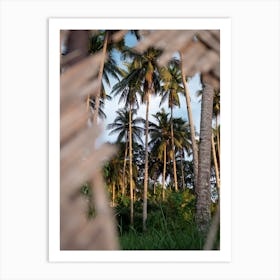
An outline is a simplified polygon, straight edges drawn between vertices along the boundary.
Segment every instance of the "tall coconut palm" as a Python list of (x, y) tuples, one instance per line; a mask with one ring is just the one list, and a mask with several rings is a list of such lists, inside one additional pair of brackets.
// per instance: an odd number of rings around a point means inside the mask
[(145, 156), (145, 150), (144, 145), (140, 144), (137, 142), (133, 142), (133, 166), (136, 166), (137, 172), (137, 176), (135, 179), (136, 185), (135, 192), (135, 196), (139, 195), (138, 199), (139, 198), (142, 199), (143, 195), (142, 196), (143, 188), (144, 176)]
[(182, 188), (185, 189), (185, 185), (184, 164), (185, 153), (189, 156), (191, 155), (191, 149), (192, 151), (191, 142), (190, 127), (188, 123), (186, 122), (181, 118), (175, 118), (173, 121), (174, 127), (174, 131), (176, 143), (175, 147), (178, 151), (180, 155), (181, 173)]
[(141, 84), (142, 92), (142, 102), (146, 104), (146, 111), (145, 134), (145, 175), (144, 179), (143, 202), (143, 230), (146, 231), (147, 209), (147, 203), (148, 181), (148, 146), (149, 124), (149, 112), (150, 94), (158, 92), (160, 88), (160, 84), (159, 69), (157, 63), (157, 59), (162, 52), (153, 48), (148, 48), (144, 53), (140, 54), (139, 53), (127, 52), (124, 54), (130, 56), (132, 60), (131, 65), (131, 75), (137, 77)]
[(211, 204), (210, 183), (211, 161), (211, 149), (212, 127), (213, 98), (214, 92), (213, 88), (209, 85), (205, 84), (203, 91), (202, 98), (201, 112), (200, 135), (199, 158), (197, 189), (196, 219), (198, 226), (202, 233), (206, 234), (210, 222), (211, 216), (211, 210), (210, 212)]
[(215, 150), (217, 158), (218, 167), (220, 167), (220, 125), (219, 125), (215, 128), (213, 128), (213, 134), (215, 146)]
[(126, 162), (128, 147), (128, 139), (127, 120), (127, 114), (124, 108), (121, 110), (117, 111), (117, 115), (113, 123), (111, 123), (107, 125), (107, 129), (111, 130), (110, 134), (108, 135), (118, 134), (117, 141), (115, 142), (120, 143), (123, 141), (125, 144), (124, 155), (123, 162), (122, 181), (122, 196), (124, 196), (125, 190), (125, 178)]
[(158, 178), (161, 176), (162, 172), (162, 168), (163, 164), (162, 161), (159, 161), (158, 158), (157, 154), (154, 154), (152, 150), (150, 153), (149, 162), (149, 176), (150, 178), (153, 182), (153, 192), (154, 196), (156, 194), (156, 190), (157, 182)]
[(116, 84), (113, 88), (113, 92), (115, 92), (115, 96), (120, 94), (119, 103), (123, 102), (125, 107), (129, 107), (129, 159), (130, 193), (130, 223), (133, 224), (133, 200), (134, 202), (133, 194), (132, 163), (133, 159), (132, 142), (132, 113), (135, 112), (136, 114), (136, 109), (134, 109), (135, 105), (138, 109), (139, 105), (138, 104), (137, 93), (141, 93), (141, 84), (137, 76), (132, 72), (131, 65), (127, 64), (128, 71), (124, 71), (124, 76), (123, 80)]
[[(215, 171), (216, 179), (216, 183), (219, 190), (220, 186), (220, 174), (219, 170), (220, 162), (220, 138), (219, 133), (220, 135), (218, 120), (220, 112), (220, 92), (218, 89), (214, 89), (213, 102), (213, 113), (212, 117), (215, 121), (215, 130), (213, 127), (212, 132), (212, 140), (211, 138), (212, 146), (212, 150), (213, 162)], [(198, 91), (197, 94), (198, 97), (202, 97), (203, 91)]]
[[(110, 80), (109, 75), (119, 80), (119, 76), (121, 75), (121, 70), (118, 66), (114, 58), (113, 49), (122, 49), (124, 46), (124, 39), (120, 40), (117, 44), (113, 42), (112, 37), (118, 30), (106, 30), (104, 31), (98, 31), (94, 32), (92, 37), (90, 38), (89, 47), (89, 51), (92, 55), (96, 52), (102, 52), (99, 69), (97, 81), (98, 82), (96, 94), (93, 96), (88, 96), (87, 101), (87, 107), (89, 111), (89, 107), (90, 99), (94, 99), (95, 100), (94, 104), (93, 121), (96, 125), (99, 109), (100, 103), (100, 99), (104, 90), (104, 86), (103, 81), (105, 81), (110, 87)], [(108, 58), (106, 62), (106, 55)]]
[[(104, 87), (101, 80), (105, 80), (108, 85), (110, 85), (110, 81), (109, 77), (110, 75), (118, 80), (122, 73), (121, 69), (118, 67), (116, 62), (114, 58), (114, 50), (121, 51), (125, 49), (125, 41), (123, 36), (117, 43), (113, 39), (114, 34), (120, 30), (103, 30), (105, 31), (94, 32), (92, 37), (90, 41), (90, 53), (94, 53), (101, 50), (102, 54), (98, 76), (98, 85), (96, 94), (94, 98), (96, 99), (93, 118), (93, 122), (97, 124), (97, 119), (99, 108), (99, 101), (102, 90)], [(130, 30), (129, 32), (135, 36), (138, 41), (140, 38), (139, 30)], [(89, 96), (87, 102), (87, 109), (89, 106)], [(107, 54), (108, 56), (107, 61), (105, 62)]]
[[(109, 31), (105, 31), (105, 34), (102, 49), (102, 56), (101, 58), (97, 81), (98, 81), (98, 85), (96, 94), (94, 98), (95, 98), (95, 104), (93, 118), (93, 123), (96, 124), (97, 122), (97, 118), (99, 110), (100, 102), (100, 97), (102, 86), (102, 80), (104, 65), (106, 56), (108, 40), (109, 36)], [(90, 97), (88, 97), (87, 104), (87, 109), (89, 106), (89, 101)]]
[[(125, 188), (125, 175), (127, 151), (128, 147), (127, 145), (128, 141), (127, 141), (129, 136), (131, 142), (131, 144), (133, 140), (142, 143), (141, 137), (143, 132), (142, 126), (139, 126), (143, 123), (143, 119), (139, 117), (137, 118), (133, 117), (136, 115), (136, 110), (130, 108), (130, 110), (123, 109), (117, 110), (117, 116), (112, 124), (108, 124), (107, 128), (112, 130), (109, 134), (114, 134), (118, 133), (117, 143), (124, 139), (126, 141), (126, 145), (124, 157), (123, 174), (122, 190), (122, 194), (124, 194)], [(130, 173), (130, 196), (132, 200), (131, 203), (131, 221), (133, 224), (133, 183), (132, 172), (133, 174), (132, 165), (132, 161), (131, 163), (130, 170), (129, 175)], [(132, 153), (132, 147), (129, 152)], [(132, 158), (132, 155), (129, 157)], [(130, 133), (130, 138), (129, 135)]]
[(184, 69), (184, 59), (183, 52), (179, 52), (180, 56), (181, 66), (181, 72), (182, 80), (185, 92), (188, 116), (188, 120), (190, 127), (191, 134), (192, 148), (193, 159), (194, 179), (194, 189), (196, 189), (198, 176), (198, 149), (195, 134), (195, 130), (193, 118), (192, 113), (192, 109), (191, 104), (190, 95), (188, 87), (186, 80), (186, 75)]
[(168, 147), (171, 147), (170, 138), (170, 121), (168, 117), (169, 116), (168, 112), (167, 114), (163, 108), (161, 111), (152, 116), (156, 119), (156, 123), (152, 122), (149, 123), (149, 128), (151, 140), (150, 139), (149, 145), (151, 148), (151, 153), (155, 155), (156, 155), (159, 160), (163, 161), (162, 180), (162, 195), (163, 201), (165, 198), (165, 185), (166, 173), (167, 157), (167, 153)]
[[(214, 89), (213, 104), (213, 115), (212, 117), (215, 121), (215, 130), (213, 130), (214, 134), (214, 138), (216, 138), (217, 146), (217, 159), (220, 160), (220, 137), (219, 124), (220, 106), (220, 90), (218, 89)], [(197, 92), (197, 97), (201, 97), (203, 92), (202, 90)], [(219, 166), (219, 161), (218, 164)]]
[(181, 85), (181, 74), (179, 68), (179, 61), (174, 59), (167, 65), (169, 66), (161, 68), (161, 75), (163, 86), (162, 99), (160, 105), (168, 99), (168, 106), (171, 111), (171, 116), (170, 120), (171, 124), (170, 130), (171, 129), (172, 152), (173, 172), (174, 176), (174, 181), (175, 191), (178, 191), (177, 175), (176, 166), (176, 157), (175, 152), (173, 118), (173, 110), (175, 106), (181, 107), (180, 106), (179, 93), (184, 93), (184, 89)]
[(220, 188), (220, 180), (219, 169), (217, 161), (215, 145), (214, 138), (214, 132), (212, 132), (212, 136), (211, 140), (212, 148), (213, 161), (214, 165), (216, 178), (216, 183), (219, 190)]
[[(112, 99), (110, 95), (106, 94), (105, 90), (104, 92), (103, 90), (102, 93), (100, 97), (100, 103), (99, 107), (98, 111), (99, 110), (98, 114), (99, 118), (104, 119), (107, 117), (104, 111), (105, 101), (106, 100), (110, 101)], [(92, 95), (89, 100), (89, 103), (92, 114), (94, 112), (95, 104), (95, 99)]]
[(217, 149), (218, 159), (220, 162), (220, 143), (219, 126), (219, 121), (218, 121), (220, 113), (220, 92), (218, 89), (214, 89), (213, 106), (213, 118), (215, 118), (215, 124), (217, 144)]

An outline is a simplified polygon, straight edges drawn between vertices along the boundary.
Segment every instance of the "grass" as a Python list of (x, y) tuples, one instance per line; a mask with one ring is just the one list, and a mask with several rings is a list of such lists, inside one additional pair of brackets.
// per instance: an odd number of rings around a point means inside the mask
[(121, 249), (126, 250), (201, 250), (203, 245), (203, 239), (196, 234), (192, 228), (188, 231), (182, 231), (184, 230), (174, 232), (161, 230), (151, 229), (144, 233), (140, 233), (132, 229), (120, 237)]
[(116, 216), (118, 220), (118, 226), (120, 238), (121, 250), (202, 250), (204, 245), (205, 239), (199, 232), (194, 219), (195, 205), (194, 196), (188, 191), (179, 193), (172, 193), (168, 194), (166, 200), (163, 202), (158, 199), (150, 199), (148, 202), (148, 210), (147, 229), (144, 233), (142, 230), (142, 203), (137, 201), (134, 205), (134, 222), (133, 226), (129, 226), (130, 216), (129, 201), (126, 203), (120, 203), (116, 208)]
[(134, 227), (130, 227), (128, 231), (123, 232), (120, 237), (121, 248), (124, 250), (201, 250), (203, 246), (204, 242), (204, 238), (200, 235), (194, 223), (187, 222), (178, 215), (175, 219), (173, 215), (171, 217), (167, 217), (162, 208), (160, 206), (160, 211), (157, 211), (150, 215), (150, 219), (148, 219), (147, 224), (148, 227), (146, 232), (141, 232), (138, 227), (138, 231)]

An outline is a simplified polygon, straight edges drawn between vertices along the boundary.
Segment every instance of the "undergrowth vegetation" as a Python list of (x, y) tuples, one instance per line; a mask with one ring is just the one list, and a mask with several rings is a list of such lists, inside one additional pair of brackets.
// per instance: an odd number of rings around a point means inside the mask
[[(198, 229), (195, 220), (195, 214), (196, 200), (192, 190), (188, 189), (175, 192), (169, 189), (165, 190), (165, 199), (162, 199), (161, 185), (159, 184), (154, 193), (150, 192), (148, 198), (148, 208), (147, 229), (143, 233), (143, 202), (140, 195), (134, 203), (134, 222), (132, 226), (130, 223), (130, 199), (126, 196), (119, 194), (116, 198), (114, 210), (115, 216), (117, 223), (120, 245), (122, 250), (202, 250), (205, 242), (205, 237)], [(90, 220), (95, 217), (94, 207), (92, 203), (92, 192), (89, 184), (87, 183), (81, 187), (80, 192), (88, 202), (87, 216)], [(212, 216), (216, 211), (217, 203), (212, 203), (211, 210)], [(219, 234), (215, 243), (214, 250), (219, 248)]]
[(175, 193), (173, 192), (166, 192), (166, 199), (162, 201), (159, 194), (151, 195), (148, 204), (148, 210), (147, 229), (144, 233), (142, 230), (142, 201), (135, 202), (134, 207), (134, 223), (132, 227), (130, 224), (130, 215), (129, 200), (121, 200), (120, 197), (118, 203), (115, 208), (115, 212), (118, 223), (118, 227), (120, 239), (121, 249), (126, 250), (201, 250), (204, 243), (204, 239), (199, 232), (194, 221), (195, 205), (195, 198), (189, 189), (184, 191)]

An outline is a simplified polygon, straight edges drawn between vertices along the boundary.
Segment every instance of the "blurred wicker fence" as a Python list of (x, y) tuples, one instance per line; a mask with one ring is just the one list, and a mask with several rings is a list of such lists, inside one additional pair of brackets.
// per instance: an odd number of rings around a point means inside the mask
[[(102, 174), (102, 164), (112, 156), (115, 150), (113, 146), (104, 144), (97, 149), (94, 144), (102, 128), (94, 126), (88, 126), (87, 122), (89, 117), (84, 101), (87, 95), (94, 95), (98, 88), (97, 74), (102, 56), (100, 52), (87, 58), (87, 43), (81, 39), (86, 37), (81, 35), (84, 31), (61, 31), (61, 43), (71, 37), (73, 49), (65, 56), (61, 57), (61, 67), (67, 65), (67, 70), (61, 72), (60, 83), (60, 180), (60, 250), (114, 250), (119, 249), (115, 220), (111, 209)], [(163, 53), (158, 61), (159, 65), (166, 65), (176, 51), (180, 51), (184, 61), (184, 69), (187, 76), (192, 76), (199, 71), (202, 75), (203, 81), (211, 85), (215, 88), (219, 88), (220, 74), (220, 30), (158, 30), (153, 32), (147, 31), (140, 31), (145, 38), (136, 45), (135, 50), (141, 53), (151, 46), (162, 49)], [(85, 182), (90, 182), (92, 186), (93, 197), (96, 215), (94, 219), (89, 221), (86, 216), (86, 204), (79, 194), (80, 186)], [(113, 40), (117, 41), (123, 38), (127, 31), (123, 30), (114, 34)]]

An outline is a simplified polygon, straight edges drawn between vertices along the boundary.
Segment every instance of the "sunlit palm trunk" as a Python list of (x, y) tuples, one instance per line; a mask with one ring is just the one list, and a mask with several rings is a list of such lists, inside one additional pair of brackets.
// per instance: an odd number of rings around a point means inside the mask
[(143, 229), (145, 232), (146, 228), (147, 212), (147, 200), (148, 182), (148, 139), (149, 125), (149, 121), (148, 119), (149, 111), (150, 93), (148, 92), (146, 96), (147, 96), (146, 105), (146, 121), (145, 134), (146, 132), (145, 139), (145, 172), (144, 183), (143, 202)]
[(191, 104), (189, 90), (186, 82), (184, 70), (183, 65), (183, 55), (180, 51), (181, 63), (181, 71), (182, 79), (185, 91), (186, 101), (188, 114), (188, 118), (190, 126), (191, 137), (193, 154), (194, 175), (194, 183), (195, 191), (197, 186), (198, 170), (198, 150), (196, 141), (195, 136), (194, 122), (193, 121)]
[(184, 173), (183, 158), (183, 149), (181, 149), (180, 152), (181, 169), (182, 182), (182, 186), (183, 190), (185, 190), (185, 186)]
[(126, 182), (125, 178), (126, 170), (126, 161), (127, 155), (128, 145), (127, 136), (126, 139), (124, 159), (123, 169), (122, 178), (122, 196), (123, 198), (125, 194)]
[(164, 146), (164, 164), (163, 169), (162, 184), (162, 197), (164, 201), (165, 199), (165, 184), (166, 168), (166, 143)]
[[(100, 67), (98, 75), (98, 86), (97, 93), (95, 97), (95, 105), (93, 117), (93, 123), (96, 124), (97, 124), (97, 119), (99, 110), (100, 100), (100, 96), (102, 85), (102, 80), (104, 65), (106, 56), (108, 40), (109, 33), (106, 30), (105, 35), (104, 42), (102, 52), (102, 57), (100, 63)], [(89, 101), (90, 97), (88, 95), (87, 104), (87, 108), (89, 111)]]
[(218, 189), (220, 189), (220, 183), (219, 170), (217, 161), (216, 152), (215, 146), (213, 132), (212, 134), (212, 152), (214, 164), (215, 171), (216, 177), (216, 181)]
[(129, 167), (130, 185), (130, 223), (132, 226), (133, 222), (133, 202), (134, 204), (133, 198), (134, 200), (133, 193), (132, 175), (132, 110), (131, 105), (130, 103), (129, 118)]
[(174, 184), (175, 190), (177, 193), (178, 189), (177, 176), (176, 165), (175, 148), (174, 142), (174, 138), (173, 121), (173, 108), (171, 105), (171, 134), (172, 148), (172, 152), (173, 166), (174, 180)]
[(113, 183), (112, 186), (112, 205), (114, 208), (115, 204), (115, 183)]
[(211, 155), (211, 149), (212, 127), (212, 118), (213, 100), (213, 96), (214, 92), (212, 87), (206, 84), (203, 92), (202, 99), (201, 112), (200, 135), (199, 158), (198, 176), (197, 185), (197, 193), (196, 216), (196, 221), (198, 226), (202, 233), (206, 233), (207, 232), (211, 217), (211, 202), (210, 189)]

